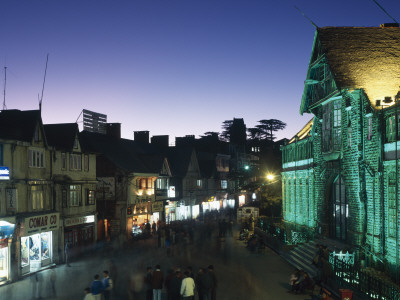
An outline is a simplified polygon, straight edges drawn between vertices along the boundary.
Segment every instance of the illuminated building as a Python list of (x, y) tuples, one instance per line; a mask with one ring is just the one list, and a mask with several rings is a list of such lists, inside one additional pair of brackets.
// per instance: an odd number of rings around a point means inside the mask
[(326, 236), (344, 242), (358, 251), (360, 258), (365, 259), (372, 264), (383, 261), (389, 270), (399, 264), (400, 257), (399, 232), (399, 188), (400, 130), (399, 126), (400, 54), (400, 29), (397, 23), (378, 27), (331, 27), (317, 28), (300, 108), (300, 114), (307, 113), (314, 115), (309, 123), (282, 148), (283, 170), (282, 174), (283, 214), (285, 222), (317, 230)]

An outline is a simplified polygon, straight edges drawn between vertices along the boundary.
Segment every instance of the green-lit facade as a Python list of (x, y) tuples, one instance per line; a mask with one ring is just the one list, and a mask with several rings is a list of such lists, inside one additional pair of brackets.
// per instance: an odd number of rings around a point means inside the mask
[(389, 267), (400, 265), (400, 224), (399, 220), (400, 178), (400, 109), (399, 105), (400, 73), (400, 28), (382, 26), (365, 28), (345, 27), (326, 27), (317, 29), (301, 102), (300, 113), (309, 113), (312, 117), (309, 123), (282, 148), (283, 171), (282, 176), (283, 208), (283, 218), (286, 223), (315, 230), (330, 238), (339, 240), (353, 247), (373, 261), (382, 262)]

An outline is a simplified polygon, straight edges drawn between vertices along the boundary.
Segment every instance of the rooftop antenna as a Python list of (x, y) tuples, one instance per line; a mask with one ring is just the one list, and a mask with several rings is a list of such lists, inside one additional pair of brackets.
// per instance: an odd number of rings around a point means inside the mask
[(43, 96), (45, 83), (47, 71), (48, 60), (49, 54), (47, 54), (47, 56), (45, 70), (43, 83), (41, 96), (39, 102), (39, 110), (41, 111)]
[(318, 26), (309, 18), (298, 8), (295, 6), (294, 7), (309, 21), (310, 21), (313, 26), (317, 29), (318, 29)]
[(3, 96), (4, 94), (3, 103), (3, 110), (6, 110), (7, 109), (6, 104), (6, 72), (7, 68), (5, 65), (4, 70), (5, 71), (4, 74), (5, 72), (4, 79), (4, 85)]
[(373, 1), (384, 13), (396, 23), (398, 24), (400, 23), (396, 20), (390, 15), (389, 14), (376, 0), (373, 0)]

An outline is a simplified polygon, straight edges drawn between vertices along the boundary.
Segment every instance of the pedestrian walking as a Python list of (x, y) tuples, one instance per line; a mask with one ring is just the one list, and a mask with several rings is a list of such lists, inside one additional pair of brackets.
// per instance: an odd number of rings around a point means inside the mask
[(89, 287), (85, 288), (84, 291), (85, 295), (84, 300), (95, 300), (95, 297), (92, 295), (91, 290)]
[(184, 275), (184, 279), (182, 280), (180, 292), (181, 295), (184, 300), (192, 300), (194, 299), (194, 295), (195, 283), (193, 279), (189, 276), (189, 272), (185, 270)]
[(104, 272), (103, 270), (103, 281), (102, 279), (103, 289), (104, 299), (107, 300), (111, 299), (110, 298), (111, 291), (113, 287), (113, 283), (112, 279), (109, 277), (109, 273), (106, 269)]
[(120, 290), (117, 288), (118, 278), (118, 269), (116, 264), (114, 260), (112, 258), (110, 261), (108, 271), (109, 269), (109, 276), (112, 277), (113, 289), (114, 292), (112, 293), (116, 294)]
[(216, 300), (217, 282), (217, 278), (215, 274), (213, 265), (209, 265), (208, 268), (208, 273), (210, 274), (212, 281), (211, 296), (211, 300)]
[(152, 275), (152, 280), (153, 296), (153, 300), (161, 300), (162, 295), (162, 291), (164, 279), (164, 276), (162, 271), (160, 265), (156, 265), (155, 269)]
[(152, 300), (153, 298), (152, 280), (152, 269), (151, 267), (147, 267), (147, 272), (145, 276), (144, 281), (146, 289), (146, 300)]
[(65, 256), (65, 262), (68, 267), (70, 267), (69, 260), (69, 245), (67, 241), (65, 244), (64, 252)]
[(97, 273), (94, 277), (94, 279), (91, 285), (91, 292), (94, 297), (95, 300), (101, 300), (101, 294), (103, 290), (103, 285), (98, 274)]

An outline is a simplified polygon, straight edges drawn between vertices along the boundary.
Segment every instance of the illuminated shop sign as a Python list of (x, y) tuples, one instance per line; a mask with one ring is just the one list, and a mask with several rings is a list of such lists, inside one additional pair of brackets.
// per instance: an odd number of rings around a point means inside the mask
[(81, 224), (92, 223), (95, 221), (95, 217), (94, 215), (91, 215), (87, 216), (70, 218), (64, 220), (64, 226), (66, 227), (79, 225)]
[(175, 186), (170, 186), (168, 192), (168, 197), (171, 198), (175, 198)]
[(162, 212), (163, 210), (163, 202), (159, 201), (161, 202), (156, 202), (152, 204), (152, 212)]
[(10, 179), (9, 172), (9, 167), (5, 167), (1, 166), (0, 169), (0, 180), (8, 180)]
[(25, 218), (25, 234), (28, 234), (38, 232), (54, 230), (58, 228), (59, 226), (59, 213), (52, 213), (54, 214), (49, 214), (37, 216), (33, 216), (28, 218)]

